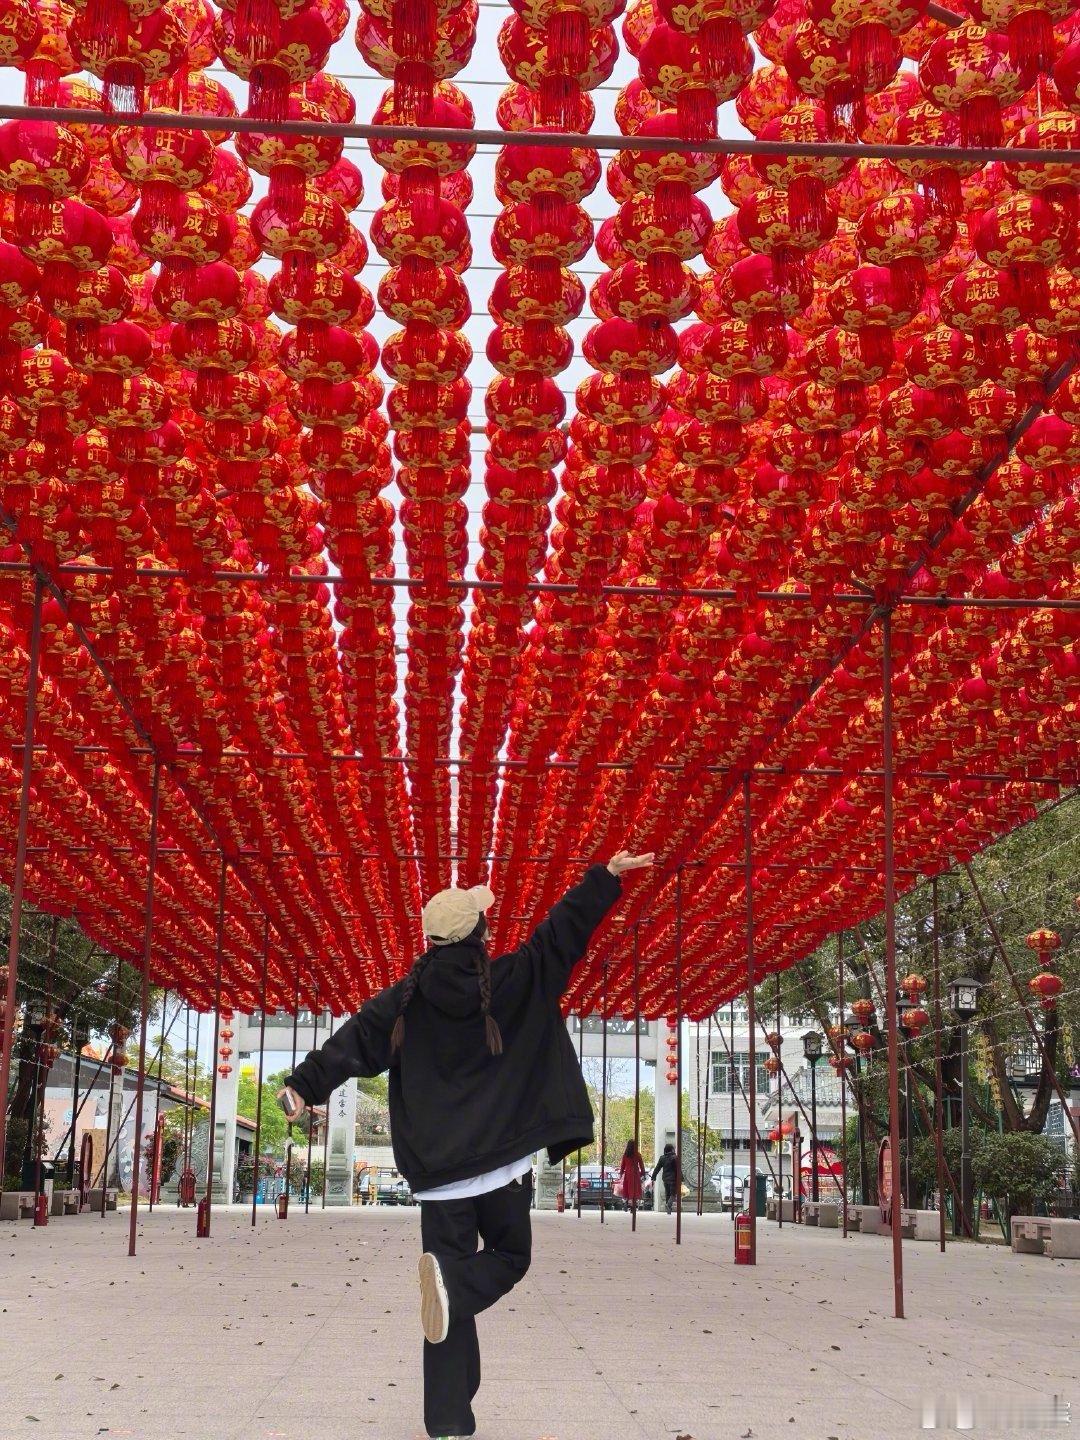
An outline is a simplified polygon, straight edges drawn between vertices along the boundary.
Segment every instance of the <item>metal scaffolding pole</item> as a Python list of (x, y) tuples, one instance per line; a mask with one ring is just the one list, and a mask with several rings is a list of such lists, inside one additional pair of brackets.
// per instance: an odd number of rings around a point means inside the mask
[[(781, 1079), (777, 1093), (777, 1165), (780, 1181), (778, 1188), (777, 1221), (779, 1230), (783, 1225), (783, 1204), (784, 1200), (783, 1187), (783, 1080)], [(777, 971), (775, 982), (776, 1033), (780, 1038), (777, 1045), (777, 1061), (779, 1066), (782, 1043), (780, 975)]]
[(683, 867), (681, 862), (676, 868), (675, 887), (675, 977), (676, 999), (676, 1239), (676, 1245), (681, 1245), (682, 1235), (682, 1198), (683, 1182), (682, 1143), (683, 1137), (682, 1114), (682, 918), (683, 901), (682, 874)]
[(841, 1124), (842, 1213), (843, 1239), (848, 1237), (848, 1188), (847, 1165), (847, 1138), (846, 1125), (847, 1115), (846, 1098), (847, 1094), (846, 1073), (847, 1060), (844, 1023), (845, 1007), (843, 933), (837, 932), (838, 1000), (838, 1025), (840, 1033), (840, 1041), (837, 1053), (838, 1064), (837, 1071), (840, 1084)]
[(220, 1041), (220, 1019), (225, 907), (229, 861), (223, 853), (220, 862), (217, 908), (215, 959), (214, 1035), (213, 1042), (206, 1185), (205, 1196), (205, 1216), (203, 1228), (204, 1237), (209, 1238), (211, 1221), (214, 1160), (216, 1149), (216, 1115), (218, 1080), (218, 1056)]
[(8, 1018), (0, 1038), (0, 1176), (6, 1156), (7, 1107), (14, 1032), (15, 1001), (20, 948), (21, 920), (25, 886), (26, 855), (33, 766), (33, 747), (39, 680), (44, 582), (38, 576), (35, 581), (28, 664), (24, 730), (24, 744), (14, 872), (12, 882), (5, 1013)]
[(890, 1186), (894, 1303), (895, 1318), (904, 1318), (903, 1261), (902, 1257), (899, 1098), (899, 1051), (896, 961), (896, 903), (893, 796), (893, 676), (891, 612), (887, 611), (883, 618), (883, 688), (882, 733), (884, 778), (883, 798), (885, 907), (886, 944), (885, 949), (884, 1005), (888, 1055), (889, 1149), (888, 1173)]
[(145, 904), (141, 987), (139, 1056), (136, 1089), (131, 1198), (129, 1222), (128, 1257), (136, 1255), (138, 1199), (142, 1159), (142, 1132), (145, 1083), (146, 1052), (153, 934), (154, 901), (158, 840), (161, 763), (155, 756), (151, 785), (148, 863)]
[[(664, 136), (528, 131), (521, 132), (478, 128), (370, 124), (306, 120), (267, 121), (253, 117), (183, 114), (153, 111), (140, 114), (102, 112), (95, 125), (190, 131), (225, 131), (235, 134), (269, 132), (276, 136), (316, 136), (390, 143), (396, 141), (499, 147), (526, 145), (560, 149), (570, 147), (617, 152), (640, 151), (663, 154), (689, 149), (690, 141)], [(693, 152), (719, 156), (747, 155), (827, 159), (878, 159), (948, 164), (1080, 164), (1080, 150), (977, 146), (876, 144), (872, 143), (739, 140), (725, 137), (692, 141)], [(11, 104), (0, 106), (0, 120), (42, 120), (67, 125), (85, 124), (85, 111), (70, 107), (50, 107)]]
[[(635, 1041), (634, 1137), (637, 1166), (641, 1169), (642, 1164), (640, 1150), (640, 1027), (641, 1020), (640, 1009), (640, 963), (639, 930), (640, 922), (634, 922), (633, 929), (634, 999)], [(636, 1233), (638, 1201), (632, 1202), (632, 1231)]]
[(608, 982), (608, 965), (606, 959), (603, 965), (601, 1010), (602, 1028), (601, 1121), (600, 1170), (600, 1223), (605, 1224), (606, 1159), (607, 1079), (607, 1040), (608, 1036), (607, 1017)]
[(939, 1250), (944, 1255), (946, 1245), (945, 1189), (944, 1180), (944, 1107), (941, 1036), (940, 946), (938, 896), (938, 876), (932, 877), (932, 932), (933, 954), (934, 1030), (935, 1101), (935, 1143), (939, 1220)]
[(749, 1164), (751, 1191), (750, 1222), (750, 1264), (756, 1265), (757, 1251), (757, 1205), (756, 1201), (757, 1129), (756, 1102), (756, 1022), (753, 884), (753, 831), (750, 777), (748, 773), (743, 779), (745, 911), (748, 1016), (749, 1038)]
[(264, 917), (264, 936), (261, 977), (260, 1016), (260, 1030), (254, 1149), (254, 1176), (251, 1224), (254, 1229), (256, 1223), (260, 1171), (261, 1131), (265, 1044), (267, 978), (269, 951), (269, 937), (270, 923), (268, 917)]

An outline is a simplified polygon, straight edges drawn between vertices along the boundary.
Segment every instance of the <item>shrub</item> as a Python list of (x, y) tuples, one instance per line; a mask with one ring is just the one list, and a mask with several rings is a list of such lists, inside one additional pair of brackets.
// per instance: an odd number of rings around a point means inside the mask
[(1030, 1212), (1036, 1203), (1048, 1201), (1061, 1184), (1062, 1153), (1051, 1141), (1043, 1136), (1021, 1131), (1010, 1133), (983, 1133), (974, 1147), (973, 1172), (976, 1184), (1008, 1210), (1009, 1215)]

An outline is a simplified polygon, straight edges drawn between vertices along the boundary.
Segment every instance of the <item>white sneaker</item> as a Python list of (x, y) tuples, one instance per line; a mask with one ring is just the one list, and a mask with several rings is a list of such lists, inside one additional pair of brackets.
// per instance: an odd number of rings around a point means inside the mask
[[(442, 1343), (447, 1337), (450, 1319), (448, 1297), (440, 1265), (435, 1255), (427, 1252), (420, 1257), (418, 1268), (421, 1292), (421, 1322), (426, 1339), (433, 1344)], [(462, 1440), (462, 1437), (445, 1437), (445, 1440)]]

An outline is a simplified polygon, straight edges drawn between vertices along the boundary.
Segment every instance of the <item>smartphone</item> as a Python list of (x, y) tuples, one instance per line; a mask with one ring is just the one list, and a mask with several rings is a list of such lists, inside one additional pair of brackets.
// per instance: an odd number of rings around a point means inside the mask
[(279, 1105), (288, 1120), (295, 1108), (295, 1104), (290, 1104), (289, 1096), (295, 1101), (297, 1098), (294, 1093), (286, 1087), (283, 1092), (277, 1098)]

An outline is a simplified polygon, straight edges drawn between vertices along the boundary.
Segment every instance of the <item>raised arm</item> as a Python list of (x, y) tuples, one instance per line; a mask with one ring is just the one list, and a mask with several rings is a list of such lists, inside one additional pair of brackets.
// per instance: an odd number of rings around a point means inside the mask
[(606, 866), (594, 865), (586, 873), (583, 879), (556, 904), (522, 947), (522, 952), (536, 969), (541, 989), (551, 998), (557, 999), (567, 988), (573, 969), (583, 956), (594, 932), (622, 893), (620, 876), (627, 871), (652, 865), (653, 855), (634, 857), (621, 850)]
[(398, 1010), (399, 987), (402, 981), (373, 997), (317, 1050), (312, 1050), (287, 1079), (285, 1089), (293, 1092), (307, 1106), (324, 1104), (335, 1089), (349, 1077), (370, 1077), (383, 1073), (390, 1065), (390, 1036)]

